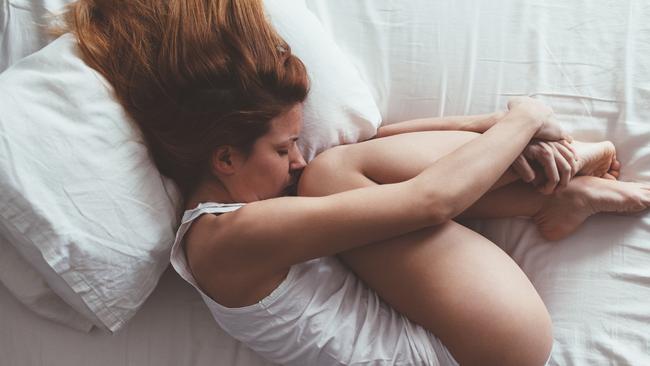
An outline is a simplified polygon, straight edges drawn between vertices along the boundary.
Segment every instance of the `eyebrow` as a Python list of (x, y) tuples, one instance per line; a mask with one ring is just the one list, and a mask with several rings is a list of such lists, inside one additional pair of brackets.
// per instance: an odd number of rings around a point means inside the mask
[(296, 141), (299, 139), (298, 136), (291, 136), (289, 139), (273, 145), (278, 146), (280, 146), (285, 144), (289, 142)]

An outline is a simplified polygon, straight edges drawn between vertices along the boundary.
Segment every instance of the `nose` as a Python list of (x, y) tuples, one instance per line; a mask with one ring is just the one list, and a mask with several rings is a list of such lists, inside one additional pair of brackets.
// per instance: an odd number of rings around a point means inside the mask
[(307, 164), (299, 149), (295, 146), (291, 151), (293, 153), (290, 160), (290, 169), (291, 171), (300, 170), (304, 168)]

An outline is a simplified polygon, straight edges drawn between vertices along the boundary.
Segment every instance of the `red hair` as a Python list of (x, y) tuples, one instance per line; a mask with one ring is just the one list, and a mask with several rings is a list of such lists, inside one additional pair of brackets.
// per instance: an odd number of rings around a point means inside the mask
[(187, 196), (208, 172), (211, 154), (218, 145), (230, 145), (248, 153), (256, 139), (268, 132), (270, 121), (306, 98), (309, 83), (305, 67), (267, 21), (261, 2), (256, 0), (79, 0), (69, 6), (65, 16), (67, 29), (76, 35), (84, 61), (99, 72), (112, 84), (116, 97), (141, 130), (154, 161), (161, 173), (173, 179)]

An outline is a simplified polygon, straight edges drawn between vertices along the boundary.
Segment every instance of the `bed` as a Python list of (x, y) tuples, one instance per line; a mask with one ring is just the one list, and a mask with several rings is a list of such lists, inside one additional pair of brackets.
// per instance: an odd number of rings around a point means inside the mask
[[(608, 139), (617, 145), (622, 180), (650, 181), (650, 27), (650, 3), (636, 0), (600, 2), (587, 1), (445, 0), (306, 0), (306, 4), (367, 84), (384, 124), (420, 117), (483, 113), (501, 109), (510, 95), (531, 95), (547, 101), (574, 137), (586, 141)], [(534, 284), (548, 308), (554, 324), (554, 344), (549, 366), (622, 365), (650, 365), (650, 216), (646, 213), (630, 217), (603, 215), (591, 218), (575, 235), (557, 242), (546, 242), (527, 219), (519, 218), (466, 222), (513, 256)], [(168, 267), (144, 304), (124, 327), (113, 333), (97, 328), (81, 330), (51, 321), (39, 316), (13, 296), (7, 285), (0, 285), (0, 366), (143, 365), (198, 365), (257, 366), (270, 364), (220, 330), (197, 293)], [(44, 46), (49, 39), (34, 30), (33, 24), (42, 22), (47, 11), (56, 12), (66, 1), (34, 1), (0, 0), (0, 70)], [(18, 262), (3, 254), (0, 270)], [(7, 245), (10, 239), (0, 236), (0, 244)]]

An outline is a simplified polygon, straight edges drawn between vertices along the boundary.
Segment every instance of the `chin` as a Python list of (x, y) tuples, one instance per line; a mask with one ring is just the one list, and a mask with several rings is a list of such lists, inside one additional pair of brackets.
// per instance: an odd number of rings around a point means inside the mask
[(280, 196), (297, 196), (297, 185), (291, 185), (287, 187), (281, 192)]

